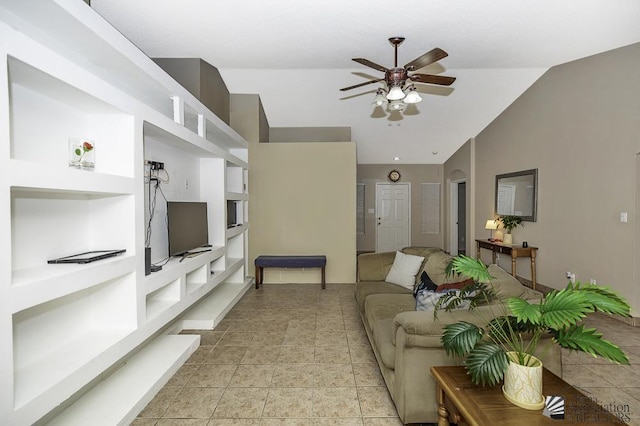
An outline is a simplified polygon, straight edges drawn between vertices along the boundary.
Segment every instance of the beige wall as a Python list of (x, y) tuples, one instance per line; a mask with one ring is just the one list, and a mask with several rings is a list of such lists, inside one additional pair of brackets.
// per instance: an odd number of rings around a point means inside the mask
[[(357, 182), (365, 184), (365, 233), (357, 236), (357, 251), (375, 251), (376, 241), (376, 218), (375, 213), (369, 213), (370, 208), (375, 212), (375, 190), (376, 182), (390, 183), (387, 177), (389, 172), (394, 168), (401, 173), (401, 183), (411, 182), (411, 245), (418, 246), (443, 247), (443, 232), (445, 221), (443, 210), (442, 195), (444, 191), (443, 182), (443, 165), (374, 164), (359, 164), (357, 168)], [(420, 183), (441, 183), (441, 232), (437, 234), (421, 234), (421, 222)]]
[(269, 140), (273, 142), (344, 142), (352, 140), (350, 127), (274, 127), (269, 129)]
[(199, 58), (152, 58), (160, 67), (198, 99), (223, 121), (230, 125), (230, 120), (229, 91), (217, 68), (203, 60)]
[(255, 94), (230, 94), (230, 126), (244, 138), (249, 142), (249, 157), (251, 157), (252, 146), (255, 143), (268, 141), (269, 124), (266, 116), (259, 96)]
[[(306, 142), (302, 143), (258, 143), (251, 146), (251, 166), (249, 202), (251, 207), (249, 220), (250, 225), (249, 259), (252, 263), (256, 256), (263, 254), (325, 254), (327, 258), (327, 283), (344, 283), (355, 282), (356, 243), (355, 214), (356, 159), (355, 143)], [(265, 282), (320, 282), (320, 269), (300, 270), (265, 269)]]
[[(525, 240), (539, 248), (537, 273), (539, 283), (559, 289), (566, 284), (565, 271), (573, 271), (579, 280), (588, 282), (592, 277), (601, 285), (610, 286), (630, 301), (636, 317), (640, 315), (639, 273), (640, 269), (640, 220), (635, 200), (640, 197), (640, 181), (637, 155), (640, 149), (640, 43), (552, 68), (483, 131), (476, 138), (476, 202), (475, 217), (476, 237), (484, 238), (483, 222), (494, 215), (494, 187), (496, 174), (534, 168), (539, 170), (538, 219), (514, 230), (514, 244)], [(529, 278), (528, 261), (523, 258), (518, 264), (518, 275)], [(628, 212), (628, 223), (620, 223), (620, 212)]]

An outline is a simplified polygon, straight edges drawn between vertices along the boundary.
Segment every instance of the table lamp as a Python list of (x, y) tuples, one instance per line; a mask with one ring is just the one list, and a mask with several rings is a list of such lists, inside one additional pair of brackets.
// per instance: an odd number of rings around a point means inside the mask
[(493, 230), (495, 230), (498, 228), (498, 224), (496, 220), (490, 219), (489, 221), (488, 219), (485, 225), (485, 229), (490, 230), (490, 236), (489, 241), (493, 241), (494, 240), (492, 234)]

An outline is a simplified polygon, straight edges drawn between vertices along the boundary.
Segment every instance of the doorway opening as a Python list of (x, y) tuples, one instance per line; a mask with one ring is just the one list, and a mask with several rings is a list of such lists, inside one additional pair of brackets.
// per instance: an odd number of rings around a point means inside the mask
[(450, 230), (450, 239), (449, 250), (451, 255), (468, 254), (466, 249), (467, 243), (466, 239), (467, 229), (466, 199), (467, 189), (466, 180), (459, 180), (450, 182)]

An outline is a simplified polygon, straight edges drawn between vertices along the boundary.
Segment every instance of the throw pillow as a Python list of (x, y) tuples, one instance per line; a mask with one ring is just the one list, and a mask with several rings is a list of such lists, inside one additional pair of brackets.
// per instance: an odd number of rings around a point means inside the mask
[(434, 310), (437, 304), (439, 299), (445, 295), (445, 293), (437, 293), (437, 292), (425, 289), (421, 289), (417, 294), (416, 297), (416, 311), (430, 311)]
[(436, 291), (438, 287), (431, 279), (426, 272), (427, 271), (422, 271), (419, 284), (415, 287), (415, 288), (413, 293), (415, 298), (416, 297), (418, 292), (423, 289), (426, 289), (432, 291)]
[(393, 264), (385, 280), (390, 283), (398, 285), (408, 289), (413, 290), (415, 283), (415, 277), (422, 264), (424, 258), (417, 256), (405, 254), (397, 250)]
[[(418, 292), (416, 299), (416, 311), (433, 311), (439, 300), (446, 295), (451, 292), (459, 292), (459, 290), (451, 290), (448, 292), (437, 292), (423, 289)], [(459, 305), (454, 308), (457, 310), (463, 309), (467, 309), (470, 305), (470, 301), (464, 299)]]
[(470, 285), (474, 284), (474, 280), (470, 278), (460, 282), (442, 284), (437, 287), (436, 291), (440, 293), (453, 290), (459, 290), (468, 285)]

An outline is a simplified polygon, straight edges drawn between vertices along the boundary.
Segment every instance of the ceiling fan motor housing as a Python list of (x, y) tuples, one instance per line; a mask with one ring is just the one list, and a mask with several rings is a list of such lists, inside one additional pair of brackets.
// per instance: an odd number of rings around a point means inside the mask
[(385, 72), (385, 81), (389, 87), (398, 86), (403, 87), (405, 82), (408, 78), (407, 70), (403, 68), (396, 67), (390, 69)]

